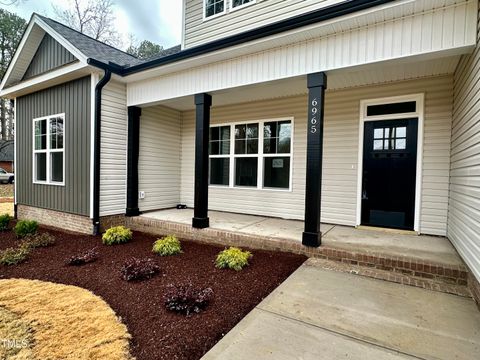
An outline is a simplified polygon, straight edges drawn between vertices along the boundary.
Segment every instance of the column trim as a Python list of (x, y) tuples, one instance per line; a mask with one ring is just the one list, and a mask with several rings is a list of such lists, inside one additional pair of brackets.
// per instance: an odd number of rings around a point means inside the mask
[(126, 210), (126, 216), (138, 216), (140, 213), (138, 205), (138, 170), (139, 150), (140, 124), (141, 108), (134, 106), (130, 106), (128, 109), (128, 129), (127, 152), (127, 187)]
[(208, 208), (208, 194), (209, 158), (208, 147), (209, 139), (210, 117), (210, 108), (212, 104), (212, 99), (211, 95), (205, 93), (195, 94), (196, 116), (195, 149), (195, 173), (194, 216), (192, 219), (192, 227), (197, 228), (205, 228), (209, 227)]
[(302, 244), (306, 246), (317, 247), (321, 245), (321, 233), (320, 229), (321, 207), (322, 161), (323, 163), (323, 139), (325, 90), (327, 85), (327, 75), (323, 72), (310, 74), (307, 77), (307, 86), (309, 91), (308, 98), (308, 105), (307, 148), (306, 174), (305, 205), (304, 230), (302, 236)]

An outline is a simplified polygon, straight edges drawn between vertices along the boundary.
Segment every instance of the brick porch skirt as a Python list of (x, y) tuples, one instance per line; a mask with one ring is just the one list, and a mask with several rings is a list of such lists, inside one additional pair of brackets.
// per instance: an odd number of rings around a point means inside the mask
[(197, 241), (216, 244), (224, 246), (241, 246), (260, 249), (292, 252), (303, 255), (325, 259), (387, 271), (392, 271), (400, 276), (405, 275), (414, 276), (422, 278), (439, 280), (449, 284), (467, 285), (467, 270), (465, 266), (439, 264), (403, 256), (395, 256), (382, 253), (354, 251), (324, 246), (316, 248), (307, 247), (298, 242), (287, 239), (268, 237), (261, 237), (254, 235), (211, 228), (199, 229), (192, 228), (190, 225), (140, 217), (133, 217), (126, 220), (126, 225), (135, 230), (161, 235), (174, 234), (180, 237)]

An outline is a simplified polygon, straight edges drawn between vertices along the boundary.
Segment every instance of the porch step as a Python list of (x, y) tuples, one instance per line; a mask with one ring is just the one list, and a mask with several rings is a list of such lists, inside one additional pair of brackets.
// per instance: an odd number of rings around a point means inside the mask
[[(465, 266), (460, 262), (454, 264), (447, 261), (443, 262), (433, 262), (419, 256), (409, 255), (401, 256), (386, 251), (379, 252), (371, 250), (359, 251), (358, 247), (354, 248), (335, 247), (326, 245), (315, 248), (303, 246), (300, 241), (283, 238), (250, 234), (237, 231), (225, 230), (215, 228), (197, 229), (193, 228), (188, 224), (139, 216), (128, 218), (127, 225), (134, 230), (161, 235), (175, 234), (181, 238), (224, 246), (237, 246), (258, 249), (291, 252), (305, 255), (311, 258), (316, 258), (338, 262), (358, 271), (363, 274), (381, 274), (384, 279), (408, 284), (415, 283), (422, 287), (426, 286), (432, 288), (443, 285), (448, 291), (455, 292), (456, 287), (461, 288), (467, 286), (468, 273)], [(464, 290), (459, 290), (460, 294)]]
[(429, 290), (451, 294), (468, 298), (472, 297), (471, 293), (465, 285), (452, 284), (446, 283), (440, 280), (430, 279), (383, 270), (329, 260), (317, 258), (310, 258), (305, 264), (308, 266), (313, 266), (332, 271), (347, 273), (396, 283), (404, 285), (417, 287)]
[(334, 261), (346, 264), (351, 266), (365, 269), (365, 274), (368, 268), (372, 272), (383, 271), (386, 273), (390, 273), (392, 277), (399, 277), (404, 276), (408, 278), (430, 280), (436, 283), (441, 283), (454, 286), (467, 286), (468, 273), (465, 265), (457, 265), (446, 263), (436, 263), (420, 258), (405, 256), (392, 255), (385, 253), (353, 251), (325, 246), (314, 250), (311, 254), (311, 257)]

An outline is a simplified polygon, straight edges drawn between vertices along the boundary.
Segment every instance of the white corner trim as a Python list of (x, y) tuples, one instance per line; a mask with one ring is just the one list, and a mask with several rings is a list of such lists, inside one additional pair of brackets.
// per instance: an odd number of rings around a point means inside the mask
[(90, 164), (89, 168), (90, 174), (90, 185), (89, 198), (90, 218), (93, 219), (94, 205), (93, 207), (94, 199), (94, 176), (95, 140), (94, 136), (95, 122), (95, 88), (99, 80), (99, 76), (98, 73), (91, 73), (91, 96), (90, 119)]
[[(424, 93), (416, 94), (364, 100), (360, 100), (359, 128), (359, 137), (357, 171), (357, 193), (356, 216), (356, 226), (361, 226), (361, 210), (362, 190), (363, 168), (364, 123), (368, 121), (396, 120), (415, 117), (418, 118), (417, 148), (416, 171), (415, 206), (414, 219), (414, 231), (420, 234), (421, 212), (422, 184), (423, 174), (423, 151), (424, 129)], [(366, 112), (367, 106), (372, 105), (384, 104), (402, 102), (407, 101), (416, 101), (417, 105), (415, 113), (398, 114), (377, 116), (371, 116), (367, 117)]]
[(22, 82), (16, 85), (7, 88), (0, 91), (0, 97), (4, 97), (8, 95), (25, 89), (60, 77), (76, 71), (86, 69), (90, 66), (81, 62), (75, 62), (75, 63), (61, 67), (56, 70), (51, 71)]
[(18, 204), (17, 189), (17, 183), (16, 179), (17, 173), (17, 143), (16, 139), (17, 139), (16, 135), (17, 125), (17, 110), (18, 108), (17, 99), (15, 96), (14, 101), (14, 135), (14, 186), (14, 204), (16, 205)]
[(181, 50), (184, 50), (185, 46), (185, 26), (186, 28), (185, 20), (186, 4), (186, 0), (182, 0), (182, 19), (181, 38)]

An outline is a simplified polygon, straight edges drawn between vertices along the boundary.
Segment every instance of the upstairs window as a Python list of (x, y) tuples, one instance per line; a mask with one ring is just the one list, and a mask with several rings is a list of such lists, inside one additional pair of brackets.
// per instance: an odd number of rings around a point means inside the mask
[(255, 3), (256, 0), (232, 0), (232, 9), (240, 8), (240, 7), (248, 5)]
[(204, 0), (204, 17), (207, 18), (213, 17), (224, 13), (226, 9), (225, 2), (225, 0)]
[(33, 182), (43, 184), (64, 185), (64, 114), (35, 119), (33, 121)]

